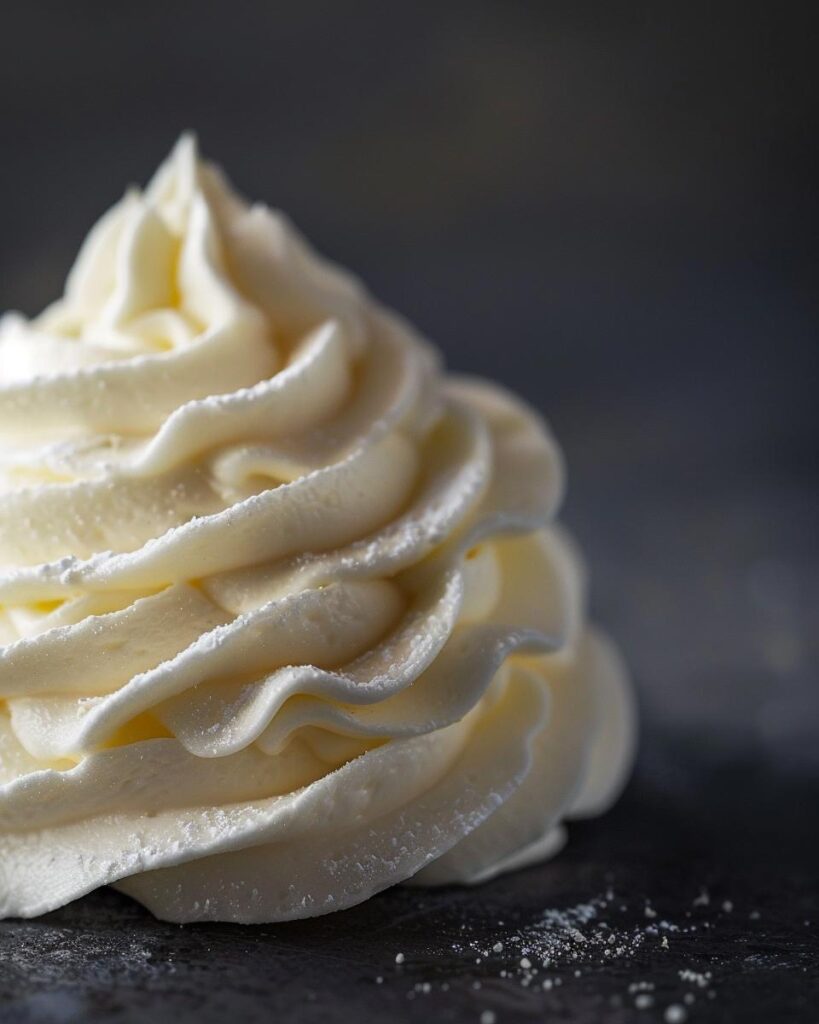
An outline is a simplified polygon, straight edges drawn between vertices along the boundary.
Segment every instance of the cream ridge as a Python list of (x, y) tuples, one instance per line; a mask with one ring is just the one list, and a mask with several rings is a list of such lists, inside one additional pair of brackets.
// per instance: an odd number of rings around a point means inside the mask
[(600, 813), (619, 795), (632, 761), (636, 720), (626, 674), (613, 645), (584, 621), (584, 570), (574, 545), (554, 520), (565, 485), (560, 450), (538, 415), (493, 383), (446, 376), (437, 352), (404, 321), (375, 302), (356, 279), (316, 255), (280, 213), (242, 201), (185, 135), (145, 191), (132, 190), (92, 229), (67, 280), (64, 296), (33, 320), (9, 313), (0, 322), (0, 916), (36, 916), (111, 883), (166, 920), (272, 922), (342, 910), (393, 884), (475, 883), (541, 859), (561, 848), (566, 819)]

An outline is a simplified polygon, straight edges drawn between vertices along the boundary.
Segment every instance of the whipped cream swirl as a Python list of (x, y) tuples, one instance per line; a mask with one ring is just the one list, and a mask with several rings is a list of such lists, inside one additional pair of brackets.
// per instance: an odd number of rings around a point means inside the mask
[(555, 852), (563, 842), (563, 819), (600, 812), (618, 795), (631, 763), (635, 717), (623, 669), (611, 645), (583, 622), (583, 573), (576, 550), (553, 521), (564, 484), (556, 445), (535, 413), (494, 385), (444, 376), (437, 353), (404, 322), (375, 303), (355, 279), (316, 256), (280, 213), (243, 203), (185, 136), (145, 192), (131, 191), (90, 232), (60, 300), (32, 321), (11, 313), (0, 322), (0, 916), (41, 914), (104, 884), (113, 884), (168, 920), (278, 921), (341, 910), (400, 880), (428, 884), (476, 882)]

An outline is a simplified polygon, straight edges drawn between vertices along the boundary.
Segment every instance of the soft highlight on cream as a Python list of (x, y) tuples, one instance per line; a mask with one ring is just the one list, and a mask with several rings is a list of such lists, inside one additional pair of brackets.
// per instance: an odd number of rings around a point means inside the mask
[(32, 321), (12, 313), (0, 320), (0, 916), (35, 916), (112, 883), (167, 920), (280, 921), (344, 909), (395, 883), (473, 883), (543, 858), (562, 846), (565, 820), (604, 811), (622, 789), (633, 754), (634, 712), (625, 674), (612, 645), (584, 622), (584, 573), (574, 546), (554, 521), (564, 488), (561, 456), (540, 418), (494, 384), (445, 376), (437, 352), (398, 317), (376, 304), (357, 280), (317, 256), (278, 211), (245, 204), (184, 136), (145, 192), (132, 191), (91, 230), (60, 300)]

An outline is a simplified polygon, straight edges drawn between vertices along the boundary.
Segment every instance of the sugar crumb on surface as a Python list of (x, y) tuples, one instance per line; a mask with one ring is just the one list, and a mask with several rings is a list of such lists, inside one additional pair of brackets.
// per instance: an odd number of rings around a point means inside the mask
[[(641, 1019), (672, 1024), (696, 1024), (699, 1008), (717, 997), (714, 960), (702, 944), (703, 935), (731, 927), (729, 915), (736, 921), (760, 916), (725, 898), (714, 899), (704, 886), (692, 899), (693, 910), (672, 921), (647, 897), (623, 902), (613, 888), (572, 905), (547, 907), (522, 920), (514, 916), (508, 923), (465, 920), (451, 922), (444, 937), (448, 965), (437, 975), (429, 976), (428, 951), (419, 956), (402, 952), (395, 954), (395, 979), (405, 978), (407, 999), (416, 1000), (435, 993), (484, 993), (491, 1007), (475, 1007), (476, 1020), (504, 1023), (504, 1010), (515, 989), (546, 1013), (566, 1006), (563, 987), (621, 1009), (639, 1010)], [(667, 959), (671, 950), (691, 956), (690, 966), (681, 966)], [(425, 970), (423, 978), (411, 974)]]

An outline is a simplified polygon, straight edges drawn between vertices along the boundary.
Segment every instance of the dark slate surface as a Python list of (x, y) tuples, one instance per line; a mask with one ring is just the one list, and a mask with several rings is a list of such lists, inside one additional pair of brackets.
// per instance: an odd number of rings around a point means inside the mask
[[(222, 925), (176, 926), (155, 922), (136, 905), (112, 892), (100, 893), (40, 920), (0, 925), (0, 1021), (16, 1022), (169, 1021), (214, 1024), (233, 1018), (249, 1021), (480, 1021), (489, 1010), (499, 1022), (543, 1020), (661, 1022), (668, 1006), (684, 1007), (690, 1022), (815, 1021), (819, 989), (815, 868), (799, 845), (816, 828), (812, 825), (799, 837), (773, 788), (746, 765), (704, 773), (693, 783), (690, 751), (687, 762), (689, 795), (657, 787), (647, 769), (624, 802), (606, 821), (575, 827), (571, 848), (554, 863), (497, 881), (476, 892), (394, 890), (344, 914), (310, 922), (251, 928)], [(565, 911), (592, 900), (606, 901), (590, 924), (572, 917), (586, 941), (576, 941), (558, 924), (559, 949), (548, 969), (541, 968), (545, 910)], [(815, 811), (816, 789), (792, 793), (808, 815)], [(526, 987), (520, 961), (525, 954), (539, 971)], [(682, 970), (696, 973), (700, 982), (679, 976)], [(727, 787), (739, 789), (726, 807)], [(653, 1004), (640, 1009), (640, 996)]]
[[(4, 52), (0, 67), (0, 306), (34, 312), (57, 294), (70, 259), (89, 224), (130, 180), (144, 180), (183, 127), (194, 127), (248, 195), (283, 206), (321, 247), (353, 268), (440, 344), (454, 367), (495, 377), (520, 391), (549, 416), (566, 451), (571, 476), (566, 516), (590, 558), (595, 615), (618, 638), (633, 669), (642, 704), (643, 740), (637, 774), (622, 803), (607, 818), (573, 827), (569, 848), (551, 863), (471, 891), (393, 891), (341, 916), (279, 927), (167, 926), (117, 894), (102, 892), (39, 921), (0, 923), (0, 1022), (255, 1021), (481, 1020), (662, 1021), (668, 1006), (683, 1006), (689, 1021), (808, 1022), (818, 1020), (816, 850), (819, 785), (819, 536), (817, 530), (815, 259), (819, 89), (808, 5), (592, 5), (443, 0), (434, 6), (333, 2), (123, 5), (12, 0), (3, 6)], [(540, 971), (526, 986), (525, 956)]]

